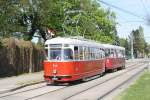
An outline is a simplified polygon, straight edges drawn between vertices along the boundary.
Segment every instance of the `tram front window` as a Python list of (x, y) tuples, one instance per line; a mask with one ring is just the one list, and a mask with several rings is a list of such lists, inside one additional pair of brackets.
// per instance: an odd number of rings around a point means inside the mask
[(70, 49), (64, 49), (63, 52), (63, 59), (66, 60), (73, 60), (73, 51)]
[(50, 51), (50, 60), (61, 60), (61, 48), (51, 48)]

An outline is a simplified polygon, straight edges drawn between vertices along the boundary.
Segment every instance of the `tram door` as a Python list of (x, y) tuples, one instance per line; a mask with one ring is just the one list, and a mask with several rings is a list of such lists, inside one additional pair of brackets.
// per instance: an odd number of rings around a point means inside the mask
[(82, 73), (83, 66), (83, 62), (81, 61), (83, 53), (82, 54), (82, 50), (83, 52), (82, 47), (78, 46), (74, 46), (74, 53), (75, 67), (75, 73), (78, 74)]

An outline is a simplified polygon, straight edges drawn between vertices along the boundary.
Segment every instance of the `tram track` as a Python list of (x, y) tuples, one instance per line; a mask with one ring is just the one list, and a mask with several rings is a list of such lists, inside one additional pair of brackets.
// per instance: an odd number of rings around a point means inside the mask
[[(87, 88), (80, 91), (76, 93), (73, 93), (73, 94), (65, 97), (62, 97), (63, 98), (63, 100), (68, 100), (70, 98), (76, 95), (77, 95), (94, 87), (98, 86), (99, 85), (104, 83), (113, 79), (120, 76), (121, 75), (120, 73), (119, 75), (112, 77), (102, 82), (101, 82), (100, 83), (93, 86), (90, 86)], [(51, 91), (46, 93), (46, 94), (37, 95), (38, 96), (32, 97), (24, 100), (29, 100), (40, 97), (40, 96), (48, 94), (48, 95), (50, 94), (53, 93), (52, 96), (53, 94), (60, 94), (60, 92), (65, 94), (65, 91), (63, 92), (63, 90), (65, 90), (65, 89), (69, 89), (70, 87), (66, 87), (55, 91)], [(140, 64), (139, 63), (137, 64), (137, 63), (135, 65), (137, 66), (137, 65), (139, 66), (144, 65), (140, 63)], [(128, 71), (130, 71), (136, 68), (136, 67), (128, 69)], [(125, 72), (121, 74), (124, 74), (128, 72)], [(76, 87), (73, 87), (73, 88), (76, 88)], [(61, 99), (61, 96), (60, 96)], [(79, 87), (80, 88), (80, 86)], [(55, 99), (53, 98), (55, 100)], [(139, 64), (139, 65), (138, 64)], [(82, 84), (81, 85), (82, 85)], [(58, 92), (58, 93), (57, 93)], [(57, 100), (57, 99), (56, 100)]]
[(116, 90), (123, 85), (127, 83), (141, 73), (145, 70), (144, 67), (143, 69), (139, 71), (132, 76), (128, 79), (118, 85), (107, 92), (99, 97), (97, 100), (101, 100), (105, 97), (111, 93)]
[[(0, 96), (0, 99), (3, 98), (10, 96), (13, 96), (14, 95), (23, 93), (35, 90), (40, 89), (48, 86), (44, 85), (39, 87), (38, 87), (26, 90), (12, 93), (6, 95)], [(70, 86), (63, 86), (65, 87), (61, 87), (47, 92), (43, 93), (40, 94), (26, 99), (24, 100), (27, 100), (39, 97), (46, 94), (53, 93), (58, 91), (63, 90), (67, 88), (70, 88)], [(131, 68), (131, 66), (134, 66), (140, 63), (135, 63), (130, 65), (129, 65), (125, 68)], [(107, 81), (112, 80), (110, 79), (109, 79), (105, 81), (101, 83), (101, 84)], [(82, 92), (86, 91), (84, 90), (85, 91), (80, 91)], [(53, 85), (52, 87), (54, 87)], [(119, 76), (119, 75), (118, 74), (118, 76)], [(79, 94), (79, 93), (78, 92), (78, 94)], [(67, 98), (66, 97), (66, 99), (67, 99)]]
[[(88, 88), (84, 90), (72, 95), (66, 98), (65, 98), (63, 100), (69, 100), (71, 98), (80, 94), (84, 93), (84, 92), (103, 84), (105, 84), (106, 82), (110, 81), (116, 78), (119, 77), (135, 69), (136, 67), (133, 67), (127, 71), (123, 73), (119, 74), (116, 76), (110, 78), (110, 79), (108, 79), (98, 84)], [(114, 89), (116, 89), (117, 87), (114, 88), (113, 90), (112, 90), (106, 93), (99, 98), (98, 98), (98, 100), (101, 100), (105, 96), (108, 95), (109, 93), (113, 92)], [(140, 65), (141, 66), (141, 65)], [(142, 71), (143, 71), (143, 70)], [(123, 83), (122, 83), (123, 84)], [(119, 87), (119, 86), (118, 86)]]

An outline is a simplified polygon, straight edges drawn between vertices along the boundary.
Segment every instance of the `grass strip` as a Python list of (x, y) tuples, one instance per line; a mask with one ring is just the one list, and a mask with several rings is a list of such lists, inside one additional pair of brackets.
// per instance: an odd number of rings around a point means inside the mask
[(113, 100), (150, 100), (150, 73), (149, 71), (145, 71), (143, 75), (133, 84), (123, 92), (117, 97)]

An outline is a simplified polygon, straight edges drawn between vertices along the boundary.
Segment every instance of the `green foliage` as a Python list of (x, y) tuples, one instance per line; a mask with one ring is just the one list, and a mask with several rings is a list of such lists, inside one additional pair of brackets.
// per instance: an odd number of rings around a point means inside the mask
[(24, 29), (20, 24), (18, 19), (20, 19), (20, 14), (18, 10), (16, 9), (20, 9), (18, 7), (13, 1), (9, 0), (1, 0), (0, 3), (0, 23), (1, 21), (0, 25), (1, 29), (0, 27), (0, 36), (7, 37), (11, 36), (12, 31), (13, 32), (16, 32), (24, 30)]
[[(115, 27), (116, 23), (115, 21), (115, 17), (114, 13), (109, 10), (106, 10), (106, 11), (95, 1), (85, 0), (87, 1), (82, 1), (82, 6), (81, 8), (81, 4), (80, 0), (76, 0), (74, 4), (77, 4), (77, 6), (71, 5), (67, 8), (65, 8), (70, 10), (70, 8), (74, 11), (78, 11), (75, 9), (80, 9), (80, 13), (72, 13), (65, 16), (66, 20), (67, 19), (66, 23), (63, 24), (65, 25), (64, 27), (67, 32), (65, 33), (68, 33), (72, 35), (76, 35), (85, 36), (83, 37), (87, 38), (103, 42), (109, 43), (113, 43), (113, 41), (115, 37)], [(68, 20), (69, 18), (69, 22)]]
[(120, 43), (120, 47), (121, 46), (125, 48), (125, 53), (127, 57), (130, 57), (131, 48), (130, 47), (130, 43), (128, 39), (121, 38), (119, 39)]
[(145, 46), (145, 42), (143, 29), (140, 25), (139, 29), (134, 30), (132, 31), (133, 37), (133, 42), (134, 52), (136, 55), (137, 57), (138, 53), (138, 52), (143, 53), (144, 53)]
[[(1, 35), (11, 36), (12, 34), (10, 33), (19, 32), (24, 33), (23, 39), (27, 40), (31, 40), (34, 33), (38, 30), (40, 31), (40, 35), (45, 39), (46, 39), (45, 33), (48, 28), (49, 28), (55, 31), (57, 36), (74, 36), (78, 35), (83, 36), (86, 38), (109, 43), (113, 43), (116, 36), (116, 27), (115, 29), (116, 24), (115, 19), (116, 19), (115, 14), (116, 13), (112, 12), (108, 9), (109, 10), (104, 10), (96, 0), (62, 0), (17, 0), (13, 1), (9, 0), (1, 0), (0, 3), (0, 18), (1, 24), (0, 22), (0, 27), (2, 27), (0, 30), (3, 34)], [(27, 23), (27, 18), (29, 18), (30, 23)]]
[(150, 44), (149, 44), (145, 42), (145, 48), (144, 50), (147, 56), (148, 55), (150, 54)]

